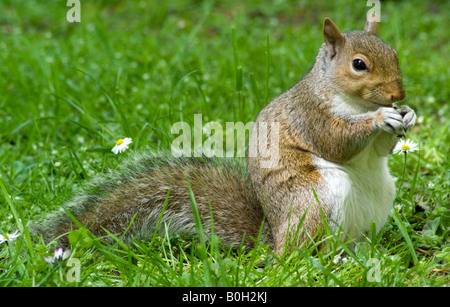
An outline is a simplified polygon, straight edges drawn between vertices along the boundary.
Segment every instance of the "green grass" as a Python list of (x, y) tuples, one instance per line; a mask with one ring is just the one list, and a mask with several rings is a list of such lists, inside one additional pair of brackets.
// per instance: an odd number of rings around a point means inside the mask
[[(81, 23), (71, 24), (66, 21), (67, 8), (64, 1), (55, 2), (7, 0), (0, 3), (0, 218), (0, 234), (19, 229), (22, 234), (18, 239), (0, 245), (0, 286), (442, 286), (450, 284), (449, 197), (449, 122), (450, 78), (447, 65), (450, 52), (449, 5), (448, 1), (390, 1), (382, 3), (380, 37), (398, 50), (407, 94), (406, 103), (416, 110), (419, 121), (408, 137), (420, 143), (420, 151), (409, 154), (405, 163), (402, 155), (394, 155), (389, 160), (393, 176), (401, 178), (406, 167), (402, 187), (398, 186), (394, 212), (380, 234), (372, 234), (367, 241), (352, 248), (331, 238), (331, 250), (316, 254), (314, 247), (303, 247), (264, 266), (257, 264), (272, 257), (268, 247), (262, 245), (247, 253), (222, 249), (214, 239), (211, 244), (182, 237), (171, 239), (158, 236), (126, 246), (118, 242), (113, 248), (82, 233), (73, 236), (82, 239), (72, 250), (71, 257), (52, 266), (42, 259), (53, 253), (54, 247), (44, 245), (28, 233), (26, 222), (59, 207), (70, 194), (96, 173), (120, 165), (121, 157), (139, 152), (169, 148), (174, 136), (170, 132), (171, 125), (179, 120), (193, 124), (193, 113), (202, 113), (204, 122), (250, 122), (269, 100), (294, 84), (311, 66), (322, 41), (321, 24), (324, 17), (331, 17), (342, 30), (362, 29), (367, 9), (364, 1), (315, 1), (311, 3), (296, 1), (135, 1), (81, 1)], [(132, 149), (118, 157), (110, 153), (115, 141), (122, 137), (133, 137)], [(67, 280), (72, 271), (71, 259), (80, 260), (80, 282)], [(380, 279), (373, 280), (374, 266), (370, 259), (378, 260)], [(341, 262), (333, 261), (341, 254)]]

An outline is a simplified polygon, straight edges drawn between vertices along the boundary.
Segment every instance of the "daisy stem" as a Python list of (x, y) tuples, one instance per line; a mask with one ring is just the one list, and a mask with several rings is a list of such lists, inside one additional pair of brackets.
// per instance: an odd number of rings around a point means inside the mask
[(404, 152), (405, 156), (404, 157), (404, 168), (402, 176), (401, 182), (398, 188), (399, 189), (401, 189), (403, 184), (405, 175), (406, 167), (407, 152), (405, 150)]

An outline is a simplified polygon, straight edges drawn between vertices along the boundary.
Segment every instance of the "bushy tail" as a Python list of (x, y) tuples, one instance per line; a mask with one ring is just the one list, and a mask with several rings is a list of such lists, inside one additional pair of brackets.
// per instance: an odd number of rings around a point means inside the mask
[[(226, 159), (194, 158), (177, 158), (167, 155), (137, 155), (125, 162), (117, 169), (91, 180), (64, 208), (96, 236), (106, 235), (103, 228), (114, 234), (122, 235), (128, 229), (122, 240), (151, 238), (159, 222), (167, 195), (168, 201), (161, 220), (160, 229), (165, 229), (164, 223), (166, 223), (171, 234), (183, 233), (196, 235), (196, 230), (188, 187), (188, 181), (194, 195), (198, 210), (203, 223), (203, 229), (206, 235), (211, 235), (211, 207), (213, 215), (213, 231), (225, 246), (240, 246), (244, 237), (244, 243), (247, 248), (251, 248), (260, 232), (264, 217), (262, 208), (251, 185), (246, 169), (237, 162)], [(43, 220), (30, 223), (30, 229), (43, 237), (46, 242), (77, 228), (64, 209), (49, 215)], [(261, 240), (265, 238), (267, 243), (271, 243), (268, 223), (264, 222), (261, 236)], [(67, 236), (62, 236), (59, 240), (59, 245), (68, 245)]]

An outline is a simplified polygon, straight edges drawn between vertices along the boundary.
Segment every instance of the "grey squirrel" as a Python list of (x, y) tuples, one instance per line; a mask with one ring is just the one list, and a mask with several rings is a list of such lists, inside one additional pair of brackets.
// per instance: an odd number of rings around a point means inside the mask
[[(323, 25), (324, 42), (319, 51), (314, 66), (294, 86), (271, 101), (258, 115), (255, 126), (273, 122), (278, 123), (278, 162), (270, 167), (261, 167), (260, 162), (272, 154), (261, 149), (247, 159), (247, 166), (228, 159), (176, 158), (166, 154), (137, 154), (117, 170), (98, 176), (63, 207), (96, 236), (105, 235), (104, 228), (113, 233), (122, 234), (127, 230), (123, 240), (151, 237), (159, 220), (167, 196), (168, 200), (161, 222), (166, 224), (170, 233), (196, 233), (187, 180), (193, 192), (206, 236), (211, 234), (211, 208), (215, 233), (225, 246), (239, 246), (242, 241), (247, 248), (252, 248), (258, 238), (273, 247), (274, 252), (283, 252), (288, 246), (297, 246), (309, 238), (313, 239), (325, 220), (333, 230), (341, 230), (345, 236), (357, 240), (371, 230), (371, 223), (375, 221), (377, 232), (384, 225), (392, 207), (396, 188), (387, 166), (387, 158), (400, 137), (410, 130), (416, 119), (414, 111), (406, 106), (394, 107), (393, 103), (403, 100), (405, 96), (397, 53), (377, 36), (378, 22), (366, 22), (364, 31), (341, 32), (329, 18), (325, 18)], [(47, 242), (59, 237), (58, 242), (62, 245), (68, 245), (66, 233), (76, 227), (64, 210), (49, 214), (45, 219), (31, 223), (30, 228)], [(253, 150), (260, 130), (254, 128), (251, 134), (249, 150)], [(298, 233), (295, 241), (289, 241), (290, 233)]]

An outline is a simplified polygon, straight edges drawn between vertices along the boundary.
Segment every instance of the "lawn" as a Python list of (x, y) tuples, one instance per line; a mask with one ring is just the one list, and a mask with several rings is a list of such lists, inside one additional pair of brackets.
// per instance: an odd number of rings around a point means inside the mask
[[(260, 262), (272, 258), (269, 247), (262, 245), (249, 252), (234, 251), (186, 237), (155, 237), (125, 245), (119, 242), (112, 247), (78, 232), (86, 240), (72, 248), (66, 260), (44, 261), (54, 255), (54, 244), (46, 245), (28, 232), (27, 222), (58, 208), (86, 181), (109, 168), (120, 167), (121, 161), (135, 152), (168, 150), (176, 135), (171, 133), (171, 126), (180, 120), (193, 125), (194, 114), (202, 114), (203, 122), (251, 122), (271, 99), (290, 87), (311, 67), (322, 40), (322, 18), (329, 17), (344, 31), (363, 28), (367, 10), (366, 1), (201, 1), (197, 0), (147, 1), (81, 1), (80, 22), (68, 22), (66, 1), (3, 0), (0, 6), (0, 235), (20, 230), (20, 236), (0, 244), (0, 286), (347, 286), (448, 286), (450, 265), (449, 155), (450, 81), (448, 58), (450, 51), (450, 1), (387, 1), (381, 3), (381, 22), (379, 36), (398, 51), (407, 97), (404, 102), (416, 111), (419, 120), (407, 137), (419, 143), (419, 150), (407, 155), (394, 155), (388, 159), (392, 173), (397, 179), (397, 194), (392, 214), (381, 232), (353, 248), (333, 238), (330, 250), (316, 254), (314, 247), (304, 247), (260, 266)], [(110, 152), (117, 140), (125, 137), (133, 138), (130, 149), (118, 156)]]

